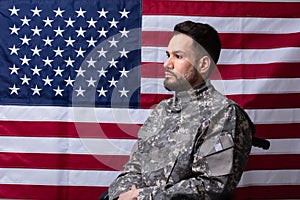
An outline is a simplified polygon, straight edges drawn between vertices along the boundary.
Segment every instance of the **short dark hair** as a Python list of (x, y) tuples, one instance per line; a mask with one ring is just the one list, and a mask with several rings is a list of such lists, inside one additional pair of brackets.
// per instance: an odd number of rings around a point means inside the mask
[(204, 48), (216, 64), (218, 61), (220, 54), (221, 48), (221, 44), (218, 32), (211, 26), (207, 24), (200, 23), (196, 23), (191, 21), (187, 21), (176, 24), (174, 28), (174, 32), (177, 32), (185, 34), (189, 36), (195, 40), (199, 44)]

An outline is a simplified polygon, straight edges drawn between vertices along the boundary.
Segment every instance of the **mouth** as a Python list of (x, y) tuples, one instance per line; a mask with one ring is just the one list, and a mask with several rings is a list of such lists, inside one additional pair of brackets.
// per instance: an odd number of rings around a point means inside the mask
[(169, 70), (166, 70), (165, 73), (164, 73), (166, 78), (169, 77), (176, 77), (175, 73)]

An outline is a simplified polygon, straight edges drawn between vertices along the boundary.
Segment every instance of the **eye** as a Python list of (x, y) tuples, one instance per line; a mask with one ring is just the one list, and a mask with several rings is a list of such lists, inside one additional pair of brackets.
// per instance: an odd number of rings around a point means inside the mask
[(166, 54), (167, 58), (171, 57), (170, 56), (170, 55), (167, 51)]
[(183, 57), (183, 56), (179, 54), (175, 54), (175, 57), (179, 59), (182, 59)]

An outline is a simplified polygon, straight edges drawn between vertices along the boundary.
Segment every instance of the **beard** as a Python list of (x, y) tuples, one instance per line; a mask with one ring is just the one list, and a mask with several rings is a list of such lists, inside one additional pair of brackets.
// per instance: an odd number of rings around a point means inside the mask
[(196, 69), (192, 74), (183, 76), (180, 76), (176, 74), (170, 70), (167, 71), (171, 74), (173, 74), (169, 77), (166, 77), (164, 81), (164, 87), (169, 91), (176, 91), (174, 92), (186, 91), (192, 88), (194, 83), (197, 82), (199, 77), (197, 76), (198, 74)]
[(166, 77), (164, 81), (164, 85), (165, 89), (167, 89), (169, 91), (173, 91), (178, 92), (187, 90), (191, 88), (192, 88), (192, 87), (188, 81), (184, 78), (180, 77), (180, 78), (171, 77), (173, 78)]

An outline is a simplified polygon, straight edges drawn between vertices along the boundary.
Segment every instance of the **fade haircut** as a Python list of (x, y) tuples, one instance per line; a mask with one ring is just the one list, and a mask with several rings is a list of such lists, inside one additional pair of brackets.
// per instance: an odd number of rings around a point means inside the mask
[(175, 25), (174, 30), (174, 34), (178, 33), (182, 33), (187, 35), (194, 39), (197, 43), (203, 47), (212, 59), (216, 65), (216, 62), (217, 64), (220, 54), (221, 48), (221, 44), (218, 32), (211, 26), (207, 24), (200, 23), (196, 23), (191, 21), (185, 21)]

